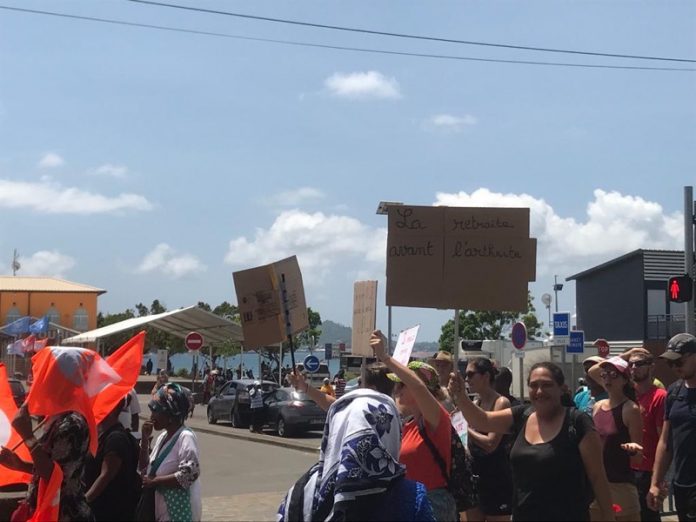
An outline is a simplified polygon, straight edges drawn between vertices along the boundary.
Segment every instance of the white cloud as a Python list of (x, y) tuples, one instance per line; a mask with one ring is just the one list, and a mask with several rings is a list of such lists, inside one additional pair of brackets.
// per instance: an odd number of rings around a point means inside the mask
[(19, 261), (21, 266), (18, 272), (19, 275), (31, 276), (64, 277), (64, 274), (74, 267), (76, 263), (74, 259), (55, 250), (49, 251), (38, 251), (28, 257), (20, 256)]
[(461, 132), (464, 128), (476, 125), (479, 121), (474, 116), (467, 114), (463, 116), (457, 116), (449, 114), (438, 114), (429, 118), (425, 123), (427, 128), (433, 130), (439, 130), (449, 132)]
[(369, 72), (339, 73), (335, 73), (325, 80), (325, 85), (331, 94), (338, 97), (354, 99), (396, 99), (401, 98), (399, 85), (395, 78), (389, 78), (377, 71), (367, 71)]
[(230, 241), (225, 262), (238, 268), (246, 268), (273, 262), (292, 255), (297, 255), (305, 279), (310, 283), (317, 283), (339, 266), (350, 266), (353, 271), (356, 264), (364, 263), (368, 265), (383, 262), (386, 249), (386, 229), (382, 228), (377, 229), (370, 227), (351, 217), (339, 215), (327, 215), (321, 212), (309, 213), (298, 210), (291, 210), (280, 214), (269, 229), (256, 229), (255, 238), (239, 237)]
[(531, 209), (531, 236), (538, 238), (538, 271), (542, 273), (556, 273), (569, 275), (639, 248), (666, 249), (682, 249), (680, 241), (683, 234), (683, 219), (681, 213), (666, 214), (660, 205), (637, 196), (623, 195), (615, 191), (609, 192), (599, 189), (594, 190), (594, 199), (588, 203), (586, 219), (582, 220), (562, 216), (550, 205), (542, 199), (526, 194), (509, 194), (495, 193), (483, 187), (469, 194), (462, 192), (452, 194), (437, 193), (435, 205), (462, 206), (527, 207)]
[(0, 179), (0, 208), (25, 208), (39, 213), (50, 214), (74, 214), (85, 215), (123, 211), (127, 210), (144, 211), (152, 210), (153, 206), (145, 197), (137, 194), (126, 193), (113, 197), (87, 191), (74, 187), (64, 187), (47, 179), (43, 179), (39, 182), (25, 182)]
[(136, 271), (140, 273), (146, 273), (159, 272), (176, 279), (189, 275), (206, 271), (207, 267), (197, 258), (190, 254), (179, 254), (171, 247), (165, 243), (160, 243), (150, 252), (145, 256)]
[(55, 168), (64, 165), (64, 159), (59, 155), (55, 153), (47, 153), (42, 157), (37, 166), (40, 168)]
[(127, 175), (128, 171), (127, 167), (122, 165), (104, 164), (97, 168), (94, 172), (96, 175), (112, 177), (117, 178), (123, 178)]
[(269, 204), (277, 206), (297, 206), (308, 201), (314, 201), (323, 199), (325, 195), (321, 190), (310, 187), (302, 187), (298, 189), (282, 192), (269, 197), (267, 201)]

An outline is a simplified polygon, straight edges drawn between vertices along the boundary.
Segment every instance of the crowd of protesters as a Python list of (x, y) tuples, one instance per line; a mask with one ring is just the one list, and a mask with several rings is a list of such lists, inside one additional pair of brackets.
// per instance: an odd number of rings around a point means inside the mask
[[(658, 520), (669, 487), (673, 488), (678, 520), (696, 522), (696, 338), (686, 333), (673, 337), (660, 357), (672, 367), (678, 379), (667, 391), (654, 376), (655, 355), (640, 346), (610, 358), (594, 356), (584, 360), (585, 382), (573, 395), (560, 367), (550, 361), (533, 364), (527, 377), (528, 404), (510, 395), (512, 376), (508, 368), (497, 368), (489, 358), (471, 358), (462, 374), (454, 369), (451, 356), (442, 351), (427, 363), (412, 360), (406, 367), (388, 356), (382, 332), (375, 332), (370, 341), (379, 363), (368, 367), (362, 389), (337, 397), (309, 386), (302, 375), (290, 376), (290, 383), (328, 411), (319, 462), (291, 488), (279, 509), (279, 520), (570, 520)], [(468, 423), (468, 458), (476, 481), (476, 500), (462, 513), (457, 490), (450, 479), (455, 475), (452, 436), (450, 413), (461, 412)], [(675, 477), (669, 486), (664, 480), (672, 463)], [(392, 511), (385, 511), (384, 505), (392, 501)], [(402, 420), (394, 424), (395, 410)], [(394, 431), (400, 435), (400, 445), (394, 439)], [(397, 489), (390, 486), (405, 478)]]
[[(404, 366), (389, 355), (383, 334), (376, 330), (369, 341), (379, 362), (366, 368), (362, 388), (342, 394), (326, 381), (321, 390), (310, 386), (301, 373), (288, 375), (290, 383), (328, 411), (318, 461), (290, 488), (278, 511), (278, 520), (422, 520), (426, 521), (485, 520), (660, 520), (660, 512), (669, 489), (673, 491), (678, 520), (696, 521), (696, 337), (683, 333), (672, 338), (660, 358), (668, 363), (678, 379), (666, 391), (654, 377), (655, 355), (640, 346), (609, 358), (594, 356), (584, 360), (585, 384), (573, 396), (559, 366), (550, 362), (534, 363), (527, 376), (529, 403), (522, 403), (510, 394), (511, 372), (482, 357), (469, 359), (463, 372), (456, 369), (447, 353), (439, 353), (429, 362), (413, 361)], [(59, 468), (58, 520), (201, 520), (202, 512), (199, 453), (196, 435), (185, 424), (191, 412), (191, 392), (160, 375), (148, 403), (150, 419), (142, 423), (135, 393), (125, 395), (98, 424), (96, 449), (89, 421), (79, 410), (62, 412), (45, 419), (39, 432), (25, 402), (11, 423), (31, 454), (30, 462), (11, 449), (1, 448), (0, 465), (32, 476), (27, 496), (12, 516), (13, 522), (34, 519), (42, 491)], [(453, 413), (461, 413), (467, 422), (467, 451), (458, 451), (460, 435), (451, 427)], [(462, 463), (473, 488), (462, 493)], [(670, 465), (673, 470), (672, 484), (665, 483)]]

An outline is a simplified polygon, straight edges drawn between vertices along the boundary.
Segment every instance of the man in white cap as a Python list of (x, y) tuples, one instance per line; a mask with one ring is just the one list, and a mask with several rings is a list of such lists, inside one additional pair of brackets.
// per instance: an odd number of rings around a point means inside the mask
[(674, 473), (672, 485), (678, 520), (696, 521), (696, 337), (690, 334), (682, 333), (671, 338), (667, 345), (667, 349), (660, 357), (666, 360), (673, 369), (679, 379), (669, 387), (665, 408), (665, 417), (661, 435), (658, 443), (651, 484), (647, 500), (650, 507), (655, 510), (661, 507), (666, 491), (664, 480), (669, 466), (673, 461)]

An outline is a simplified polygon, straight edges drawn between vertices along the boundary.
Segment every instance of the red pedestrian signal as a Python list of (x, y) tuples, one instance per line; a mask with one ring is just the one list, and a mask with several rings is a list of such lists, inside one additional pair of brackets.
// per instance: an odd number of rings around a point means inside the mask
[(679, 303), (691, 301), (693, 296), (693, 279), (688, 275), (679, 276), (671, 277), (668, 282), (668, 287), (669, 299), (670, 301)]

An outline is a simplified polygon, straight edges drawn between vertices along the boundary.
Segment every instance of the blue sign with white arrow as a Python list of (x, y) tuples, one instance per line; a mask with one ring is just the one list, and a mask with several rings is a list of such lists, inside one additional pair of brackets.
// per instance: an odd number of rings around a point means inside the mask
[(553, 334), (555, 338), (560, 337), (565, 337), (569, 336), (570, 328), (570, 312), (557, 312), (553, 314)]
[(304, 360), (303, 364), (306, 371), (310, 373), (314, 373), (318, 371), (320, 366), (320, 362), (317, 356), (312, 355), (308, 355)]
[(575, 331), (570, 331), (569, 341), (567, 347), (567, 354), (580, 354), (584, 353), (584, 331), (573, 330)]

